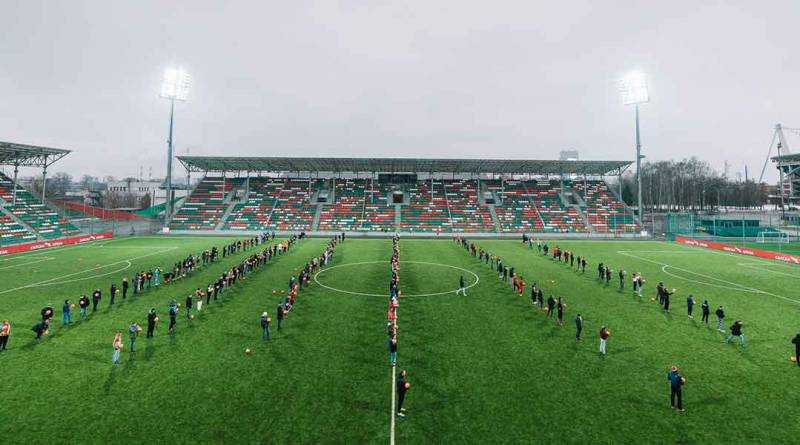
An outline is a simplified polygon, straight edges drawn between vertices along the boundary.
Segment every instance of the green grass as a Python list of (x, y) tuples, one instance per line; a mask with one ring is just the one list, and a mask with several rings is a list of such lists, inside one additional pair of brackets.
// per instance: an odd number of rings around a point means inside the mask
[(796, 242), (785, 243), (773, 242), (755, 243), (750, 242), (743, 244), (746, 246), (752, 248), (776, 252), (786, 253), (791, 254), (800, 255), (800, 243)]
[[(478, 241), (517, 268), (527, 281), (545, 283), (545, 291), (567, 299), (566, 326), (559, 327), (530, 305), (529, 296), (517, 297), (492, 271), (449, 240), (401, 240), (401, 287), (406, 295), (432, 294), (454, 290), (462, 272), (469, 283), (476, 278), (452, 266), (474, 272), (480, 280), (464, 298), (449, 294), (403, 298), (399, 313), (399, 367), (408, 370), (412, 387), (407, 398), (408, 418), (397, 423), (397, 443), (589, 442), (644, 443), (796, 442), (800, 427), (791, 416), (800, 399), (794, 388), (800, 370), (789, 363), (790, 338), (797, 331), (798, 269), (789, 265), (665, 243), (564, 241), (557, 244), (591, 260), (584, 276), (513, 241)], [(187, 253), (223, 242), (218, 238), (172, 238), (142, 237), (0, 258), (0, 292), (68, 274), (85, 280), (0, 293), (0, 317), (14, 321), (10, 350), (0, 354), (0, 434), (15, 443), (140, 442), (145, 440), (191, 442), (387, 443), (389, 434), (390, 378), (385, 332), (386, 297), (345, 294), (315, 284), (299, 296), (296, 308), (270, 343), (261, 343), (258, 316), (264, 309), (272, 313), (289, 276), (324, 248), (326, 239), (305, 239), (288, 253), (253, 274), (191, 323), (179, 317), (177, 334), (171, 338), (161, 326), (150, 344), (141, 338), (136, 356), (124, 351), (121, 366), (110, 365), (112, 333), (155, 306), (164, 314), (167, 300), (183, 296), (241, 259), (241, 254), (197, 272), (189, 280), (140, 295), (99, 313), (36, 344), (29, 329), (45, 302), (58, 306), (55, 321), (60, 324), (60, 302), (100, 285), (103, 289), (132, 270), (171, 263)], [(390, 240), (347, 240), (337, 251), (330, 270), (318, 275), (322, 285), (358, 293), (384, 294), (388, 288)], [(699, 322), (699, 302), (706, 298), (745, 323), (748, 346), (725, 345), (721, 334)], [(644, 300), (617, 290), (616, 277), (609, 288), (593, 279), (597, 260), (642, 272), (648, 281)], [(683, 394), (688, 412), (680, 414), (668, 409), (667, 366), (678, 362), (688, 381)], [(659, 279), (678, 289), (671, 314), (665, 314), (649, 299)], [(598, 357), (596, 332), (602, 322), (613, 331), (606, 358)], [(584, 342), (575, 342), (572, 318), (577, 311), (585, 316)], [(699, 300), (694, 321), (685, 316), (684, 299), (689, 291)], [(81, 270), (123, 261), (82, 275)]]

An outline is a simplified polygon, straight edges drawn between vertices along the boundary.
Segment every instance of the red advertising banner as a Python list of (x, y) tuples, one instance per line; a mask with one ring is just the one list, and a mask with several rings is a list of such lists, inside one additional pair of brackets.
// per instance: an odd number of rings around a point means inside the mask
[(30, 251), (68, 245), (78, 244), (101, 239), (108, 239), (113, 237), (113, 231), (89, 235), (84, 235), (58, 239), (20, 244), (2, 247), (0, 247), (0, 255), (10, 254)]
[(700, 247), (734, 253), (787, 262), (800, 265), (800, 256), (783, 253), (745, 247), (736, 246), (718, 242), (703, 240), (680, 236), (677, 236), (675, 241), (681, 244)]

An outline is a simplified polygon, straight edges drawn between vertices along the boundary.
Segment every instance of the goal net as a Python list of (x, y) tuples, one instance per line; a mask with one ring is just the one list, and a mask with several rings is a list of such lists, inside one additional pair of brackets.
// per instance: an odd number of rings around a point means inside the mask
[(790, 243), (790, 238), (787, 234), (783, 232), (769, 231), (763, 231), (758, 234), (757, 238), (757, 242), (762, 244), (767, 243)]

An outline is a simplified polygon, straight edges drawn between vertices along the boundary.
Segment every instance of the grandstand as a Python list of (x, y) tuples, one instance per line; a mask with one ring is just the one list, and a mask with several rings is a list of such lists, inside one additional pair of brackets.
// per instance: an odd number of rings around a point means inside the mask
[(19, 167), (41, 167), (44, 177), (48, 167), (68, 154), (68, 150), (40, 147), (0, 141), (0, 165), (14, 166), (14, 177), (12, 178), (0, 172), (0, 246), (38, 240), (49, 240), (77, 234), (78, 230), (70, 221), (62, 217), (42, 199), (18, 184), (17, 179)]
[(508, 234), (526, 233), (559, 234), (635, 234), (642, 229), (631, 210), (605, 181), (605, 176), (621, 175), (631, 163), (626, 161), (557, 161), (505, 160), (320, 158), (179, 156), (179, 160), (189, 172), (202, 172), (204, 176), (168, 224), (172, 231), (303, 231), (367, 233), (388, 231), (421, 234), (458, 233)]

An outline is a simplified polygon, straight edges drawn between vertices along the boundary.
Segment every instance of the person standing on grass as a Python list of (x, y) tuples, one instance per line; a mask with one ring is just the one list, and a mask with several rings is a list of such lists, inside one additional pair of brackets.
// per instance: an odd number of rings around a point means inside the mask
[(0, 351), (3, 351), (7, 349), (7, 345), (9, 340), (11, 327), (9, 320), (2, 320), (2, 324), (0, 324)]
[(156, 323), (158, 320), (156, 310), (153, 306), (148, 313), (147, 318), (147, 325), (146, 338), (152, 338), (154, 331)]
[(670, 403), (672, 409), (676, 409), (680, 412), (684, 411), (682, 400), (682, 387), (685, 383), (685, 379), (680, 374), (677, 366), (673, 365), (668, 373), (667, 378), (670, 383)]
[(43, 320), (34, 325), (31, 330), (36, 333), (36, 339), (39, 340), (41, 339), (42, 335), (47, 333), (49, 329), (50, 319), (43, 319)]
[(708, 325), (710, 312), (710, 306), (707, 300), (704, 300), (702, 304), (701, 303), (702, 317), (702, 322), (703, 322), (707, 325)]
[[(791, 343), (793, 343), (795, 347), (795, 361), (800, 367), (800, 333), (799, 331), (791, 341)], [(7, 324), (7, 320), (3, 322)]]
[(92, 294), (92, 300), (93, 314), (97, 309), (97, 307), (102, 297), (100, 289), (95, 289)]
[(137, 322), (133, 321), (129, 326), (129, 334), (131, 353), (136, 352), (135, 345), (136, 347), (136, 341), (141, 331), (141, 327)]
[(280, 302), (276, 310), (277, 324), (278, 322), (277, 330), (280, 331), (282, 327), (282, 323), (284, 318), (284, 308), (283, 306)]
[(459, 287), (457, 291), (456, 290), (456, 295), (460, 295), (458, 294), (462, 292), (463, 296), (466, 296), (466, 292), (465, 281), (463, 275), (461, 275), (459, 281)]
[(178, 309), (177, 302), (173, 299), (170, 303), (168, 307), (168, 312), (170, 320), (168, 330), (169, 334), (174, 334), (174, 329), (176, 325), (176, 318), (178, 313)]
[(746, 341), (744, 334), (742, 332), (742, 328), (743, 324), (740, 320), (736, 320), (730, 327), (730, 333), (726, 339), (726, 343), (730, 343), (735, 336), (739, 339), (741, 345), (744, 346)]
[(564, 309), (566, 305), (563, 302), (562, 297), (558, 297), (557, 308), (557, 316), (556, 323), (559, 327), (563, 325), (563, 317)]
[(90, 303), (88, 298), (86, 295), (82, 295), (78, 302), (80, 312), (80, 316), (82, 320), (86, 320), (88, 316), (87, 311), (88, 313), (88, 307)]
[(117, 291), (117, 287), (115, 283), (112, 283), (110, 287), (109, 293), (110, 295), (109, 306), (111, 306), (114, 304), (115, 298)]
[(405, 416), (405, 408), (403, 408), (404, 401), (408, 390), (410, 388), (410, 384), (407, 379), (407, 370), (402, 370), (399, 374), (396, 381), (396, 390), (398, 399), (397, 402), (396, 412), (399, 417), (404, 418)]
[(187, 320), (192, 318), (191, 317), (191, 313), (193, 302), (193, 295), (189, 294), (186, 298), (185, 302), (186, 306), (186, 316)]
[(606, 286), (610, 285), (610, 281), (612, 276), (612, 271), (610, 267), (606, 267), (605, 272), (605, 278)]
[(720, 332), (724, 332), (723, 325), (724, 327), (724, 323), (725, 313), (723, 307), (724, 306), (719, 306), (715, 313), (715, 314), (717, 318), (717, 330)]
[(687, 297), (687, 312), (688, 318), (693, 319), (693, 314), (692, 316), (694, 303), (693, 295), (689, 294)]
[(619, 288), (620, 292), (624, 291), (624, 286), (625, 282), (626, 272), (621, 266), (618, 272), (619, 282)]
[(269, 329), (271, 320), (266, 311), (261, 314), (260, 322), (262, 329), (262, 341), (266, 341), (270, 340), (270, 331)]
[(665, 290), (664, 292), (663, 309), (665, 312), (669, 312), (670, 301), (670, 297), (674, 292), (674, 288), (672, 292)]
[(112, 344), (113, 348), (112, 363), (116, 365), (120, 363), (120, 355), (122, 348), (122, 331), (117, 331)]
[(394, 336), (388, 340), (388, 346), (390, 359), (390, 363), (391, 367), (396, 365), (397, 353), (397, 338), (398, 337)]
[(65, 299), (62, 308), (62, 325), (67, 326), (71, 324), (71, 304), (69, 299)]
[(554, 298), (552, 294), (548, 297), (547, 302), (547, 317), (551, 317), (553, 312), (553, 309), (556, 303)]
[(123, 300), (125, 300), (127, 296), (129, 285), (128, 279), (127, 277), (123, 277), (122, 282), (122, 296)]
[(581, 336), (582, 331), (583, 327), (583, 319), (581, 315), (582, 314), (577, 314), (575, 318), (574, 319), (576, 327), (576, 341), (580, 341), (582, 339)]
[(606, 355), (606, 351), (607, 341), (610, 336), (610, 332), (606, 326), (601, 326), (599, 333), (600, 341), (599, 352), (604, 356)]
[(537, 292), (537, 304), (540, 310), (544, 309), (544, 304), (543, 291), (540, 287)]

